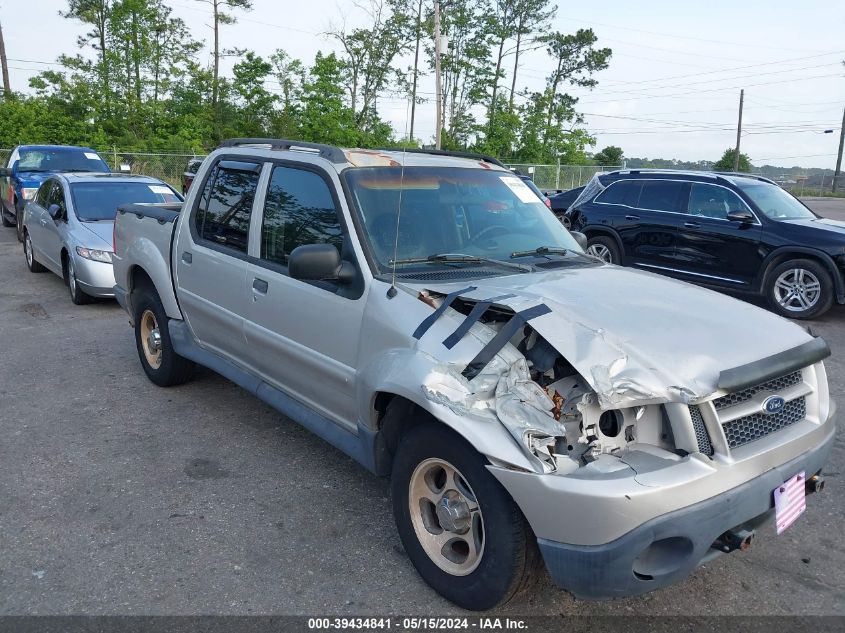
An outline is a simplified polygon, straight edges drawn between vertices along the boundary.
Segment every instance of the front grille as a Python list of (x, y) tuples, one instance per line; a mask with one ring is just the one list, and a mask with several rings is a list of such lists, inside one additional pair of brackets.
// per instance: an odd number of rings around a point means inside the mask
[(689, 409), (697, 441), (699, 452), (708, 456), (712, 456), (714, 452), (709, 435), (706, 428), (701, 414), (700, 409), (697, 405), (690, 405)]
[(763, 437), (801, 420), (806, 416), (806, 406), (805, 397), (802, 396), (786, 403), (783, 409), (779, 412), (774, 414), (756, 413), (722, 424), (729, 447), (734, 448)]
[(713, 402), (717, 411), (721, 409), (741, 403), (750, 400), (758, 393), (762, 391), (767, 391), (776, 392), (788, 387), (795, 385), (801, 382), (803, 373), (799, 370), (791, 373), (758, 385), (717, 398)]

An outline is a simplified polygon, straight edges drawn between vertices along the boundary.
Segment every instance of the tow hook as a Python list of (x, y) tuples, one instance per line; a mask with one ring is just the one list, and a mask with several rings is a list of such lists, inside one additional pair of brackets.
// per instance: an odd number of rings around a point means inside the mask
[(711, 547), (726, 553), (736, 550), (747, 551), (750, 547), (755, 535), (754, 530), (728, 530), (715, 540)]
[(825, 481), (823, 477), (817, 474), (806, 480), (805, 484), (805, 488), (806, 494), (819, 493), (823, 491), (825, 485)]

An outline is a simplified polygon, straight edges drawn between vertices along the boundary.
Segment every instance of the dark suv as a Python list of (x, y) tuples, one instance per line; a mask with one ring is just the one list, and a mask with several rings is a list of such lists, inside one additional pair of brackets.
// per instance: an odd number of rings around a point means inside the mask
[(612, 263), (642, 268), (718, 289), (764, 296), (775, 311), (789, 318), (813, 318), (827, 311), (835, 300), (845, 304), (845, 222), (820, 218), (802, 203), (768, 179), (746, 174), (628, 170), (596, 175), (566, 213), (572, 229), (587, 234), (590, 253)]

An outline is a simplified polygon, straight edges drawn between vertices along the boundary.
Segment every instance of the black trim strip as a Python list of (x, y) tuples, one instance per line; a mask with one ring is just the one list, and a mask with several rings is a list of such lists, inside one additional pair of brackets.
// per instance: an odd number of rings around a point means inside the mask
[(491, 306), (495, 302), (516, 296), (512, 294), (505, 294), (481, 301), (475, 305), (467, 317), (449, 337), (443, 341), (443, 345), (448, 349), (452, 349), (466, 334), (474, 323), (476, 323)]
[(518, 329), (522, 327), (530, 320), (550, 313), (551, 309), (546, 304), (539, 304), (515, 314), (497, 333), (466, 367), (462, 372), (463, 376), (470, 380), (476, 377), (493, 358), (511, 339), (516, 333)]
[(416, 339), (420, 339), (425, 332), (429, 329), (459, 295), (469, 292), (474, 291), (477, 287), (471, 286), (453, 292), (445, 296), (440, 306), (431, 314), (423, 320), (412, 335)]
[(718, 389), (731, 392), (747, 388), (784, 375), (796, 370), (806, 367), (824, 359), (831, 355), (831, 351), (824, 339), (817, 337), (799, 346), (748, 364), (722, 371), (719, 376)]

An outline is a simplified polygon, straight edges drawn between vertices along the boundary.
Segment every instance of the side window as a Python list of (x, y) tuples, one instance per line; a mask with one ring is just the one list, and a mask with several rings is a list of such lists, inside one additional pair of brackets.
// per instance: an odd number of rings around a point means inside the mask
[(48, 202), (47, 207), (53, 204), (57, 204), (64, 210), (66, 210), (63, 188), (59, 182), (54, 181), (48, 197)]
[(329, 187), (323, 178), (314, 172), (290, 167), (278, 166), (272, 172), (265, 203), (261, 236), (261, 258), (285, 265), (291, 252), (300, 245), (320, 243), (332, 244), (340, 250), (342, 243), (342, 229)]
[(688, 208), (688, 214), (704, 217), (720, 219), (727, 219), (727, 213), (746, 210), (745, 206), (736, 194), (728, 189), (704, 183), (692, 183)]
[(51, 193), (51, 189), (54, 184), (54, 180), (46, 180), (40, 187), (35, 198), (35, 203), (46, 210), (49, 206), (49, 197)]
[(666, 180), (645, 180), (636, 206), (640, 209), (662, 211), (670, 211), (682, 213), (684, 211), (681, 198), (685, 190), (685, 182)]
[(196, 232), (201, 239), (212, 241), (244, 253), (248, 250), (249, 223), (261, 168), (260, 164), (232, 161), (221, 161), (209, 179), (199, 203), (194, 219)]
[(635, 206), (638, 192), (641, 185), (639, 182), (630, 181), (614, 182), (605, 190), (596, 197), (595, 201), (606, 204), (618, 204), (631, 206)]

